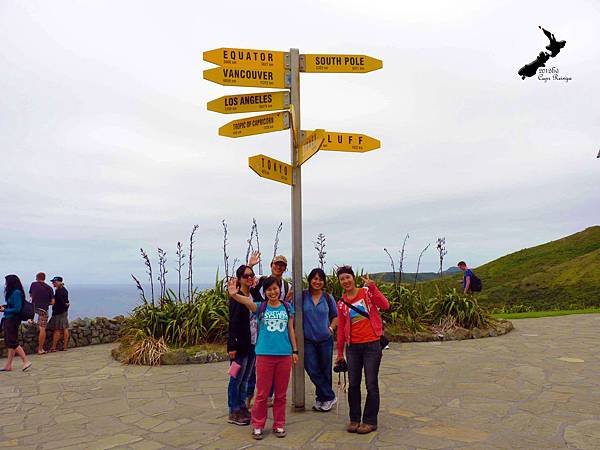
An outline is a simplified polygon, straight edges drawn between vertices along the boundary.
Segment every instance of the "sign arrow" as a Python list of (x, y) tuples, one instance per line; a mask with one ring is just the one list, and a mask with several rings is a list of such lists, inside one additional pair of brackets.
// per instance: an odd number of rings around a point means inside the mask
[(314, 155), (318, 152), (324, 140), (324, 129), (319, 129), (314, 131), (302, 131), (302, 141), (299, 147), (299, 155), (298, 159), (299, 165), (303, 164)]
[(301, 71), (312, 73), (365, 73), (380, 69), (384, 66), (381, 60), (365, 55), (343, 54), (306, 54), (301, 56)]
[(292, 185), (292, 167), (291, 165), (261, 154), (248, 157), (248, 164), (251, 169), (261, 177), (280, 182), (285, 184)]
[(235, 138), (248, 136), (289, 129), (289, 113), (286, 111), (244, 118), (231, 121), (219, 128), (219, 135)]
[(290, 95), (288, 91), (278, 91), (274, 92), (267, 92), (224, 96), (207, 103), (207, 109), (216, 112), (224, 114), (270, 111), (288, 109), (290, 105)]
[(379, 140), (363, 134), (355, 133), (346, 133), (340, 132), (324, 131), (324, 141), (320, 149), (324, 151), (358, 152), (362, 153), (374, 150), (380, 148), (380, 142)]

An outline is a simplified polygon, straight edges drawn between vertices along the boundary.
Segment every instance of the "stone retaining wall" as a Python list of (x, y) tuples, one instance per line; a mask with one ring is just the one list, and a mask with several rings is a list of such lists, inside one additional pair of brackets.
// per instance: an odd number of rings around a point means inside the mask
[[(78, 347), (99, 344), (111, 343), (117, 340), (124, 321), (124, 316), (118, 316), (111, 319), (103, 317), (98, 317), (94, 319), (77, 319), (70, 322), (70, 332), (69, 347)], [(19, 338), (19, 342), (24, 349), (26, 353), (36, 353), (38, 344), (38, 328), (37, 324), (30, 324), (25, 322), (20, 326)], [(4, 344), (4, 340), (0, 338), (0, 356), (6, 356), (7, 350)], [(52, 336), (52, 332), (47, 330), (46, 345), (46, 349), (50, 348)], [(62, 349), (62, 340), (57, 347)]]

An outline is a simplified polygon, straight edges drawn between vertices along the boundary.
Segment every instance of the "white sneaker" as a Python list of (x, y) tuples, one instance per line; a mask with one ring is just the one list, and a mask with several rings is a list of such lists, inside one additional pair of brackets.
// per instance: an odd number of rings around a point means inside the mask
[(321, 407), (321, 411), (327, 412), (331, 410), (333, 406), (338, 402), (337, 398), (333, 398), (335, 399), (329, 401), (323, 402)]
[(316, 402), (315, 400), (315, 405), (313, 406), (313, 410), (317, 411), (321, 411), (323, 404), (323, 402), (317, 400)]

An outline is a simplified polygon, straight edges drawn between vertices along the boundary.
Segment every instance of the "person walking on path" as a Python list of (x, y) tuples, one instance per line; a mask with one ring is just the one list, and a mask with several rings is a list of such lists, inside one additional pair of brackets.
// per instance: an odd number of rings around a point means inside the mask
[(292, 361), (295, 365), (298, 360), (298, 352), (293, 320), (294, 312), (294, 306), (280, 300), (280, 290), (278, 280), (274, 277), (268, 277), (264, 282), (263, 286), (267, 301), (262, 302), (257, 305), (250, 297), (238, 294), (237, 279), (232, 278), (229, 283), (228, 290), (231, 297), (245, 306), (251, 311), (257, 313), (258, 331), (256, 347), (256, 370), (257, 392), (252, 412), (252, 438), (257, 439), (262, 439), (268, 411), (267, 400), (270, 390), (274, 386), (275, 395), (273, 407), (273, 433), (278, 437), (282, 438), (286, 436), (285, 424), (286, 418), (286, 395), (290, 377)]
[(304, 367), (316, 389), (316, 400), (313, 409), (319, 411), (330, 411), (337, 401), (332, 385), (333, 336), (338, 323), (336, 302), (331, 295), (325, 291), (326, 276), (323, 270), (315, 267), (308, 275), (308, 289), (303, 292), (303, 319), (304, 341)]
[(474, 274), (472, 270), (468, 268), (466, 262), (460, 261), (457, 265), (460, 270), (463, 271), (463, 279), (462, 286), (464, 295), (468, 295), (472, 293), (472, 285), (474, 277)]
[[(254, 347), (251, 343), (250, 322), (250, 316), (247, 308), (230, 297), (229, 302), (229, 319), (227, 349), (231, 363), (230, 368), (230, 377), (228, 389), (228, 402), (229, 412), (228, 423), (245, 426), (250, 424), (251, 415), (246, 404), (248, 380), (255, 369), (255, 354)], [(240, 265), (236, 271), (238, 294), (246, 297), (250, 297), (250, 288), (254, 285), (255, 277), (252, 268), (246, 265)]]
[(41, 272), (36, 275), (36, 281), (30, 285), (29, 293), (38, 318), (37, 324), (39, 329), (38, 340), (38, 347), (37, 351), (39, 355), (47, 353), (44, 348), (46, 339), (46, 330), (48, 322), (48, 313), (49, 307), (54, 301), (54, 293), (52, 289), (45, 281), (46, 277), (45, 273)]
[[(365, 287), (359, 289), (356, 285), (355, 274), (350, 266), (343, 266), (337, 269), (337, 275), (344, 292), (342, 299), (338, 303), (338, 323), (337, 354), (336, 365), (347, 359), (348, 375), (349, 380), (348, 397), (350, 422), (346, 430), (352, 433), (367, 434), (377, 429), (377, 421), (380, 403), (378, 376), (382, 356), (381, 339), (383, 332), (383, 325), (379, 310), (389, 310), (389, 303), (387, 299), (379, 290), (374, 281), (367, 276), (362, 277)], [(361, 418), (361, 385), (363, 369), (364, 370), (367, 394), (364, 410)], [(346, 358), (344, 358), (344, 348), (346, 348)]]
[(55, 301), (52, 307), (52, 316), (48, 324), (48, 330), (53, 330), (52, 343), (50, 352), (54, 352), (57, 350), (57, 346), (62, 334), (63, 340), (63, 346), (61, 350), (66, 351), (68, 347), (69, 339), (69, 328), (68, 311), (70, 304), (69, 302), (68, 291), (64, 285), (63, 278), (59, 276), (55, 276), (51, 281), (55, 289), (54, 295)]
[(25, 293), (21, 282), (17, 275), (7, 275), (5, 278), (5, 296), (6, 306), (0, 306), (0, 311), (4, 313), (2, 321), (5, 345), (8, 348), (6, 365), (0, 371), (12, 371), (12, 365), (15, 354), (19, 356), (23, 362), (22, 371), (28, 370), (32, 364), (28, 359), (23, 349), (18, 342), (18, 333), (21, 322), (19, 315), (25, 301)]

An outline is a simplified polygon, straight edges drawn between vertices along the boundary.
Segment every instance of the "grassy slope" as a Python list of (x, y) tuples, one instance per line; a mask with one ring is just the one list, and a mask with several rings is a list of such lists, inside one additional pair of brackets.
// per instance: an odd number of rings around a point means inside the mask
[[(554, 241), (507, 255), (475, 269), (475, 273), (484, 281), (484, 291), (478, 296), (482, 305), (495, 308), (505, 305), (527, 305), (537, 310), (554, 309), (575, 309), (583, 307), (600, 306), (600, 226), (594, 226), (573, 235)], [(446, 285), (457, 286), (461, 277), (454, 276), (443, 281)], [(435, 282), (420, 284), (426, 292), (434, 292)]]

